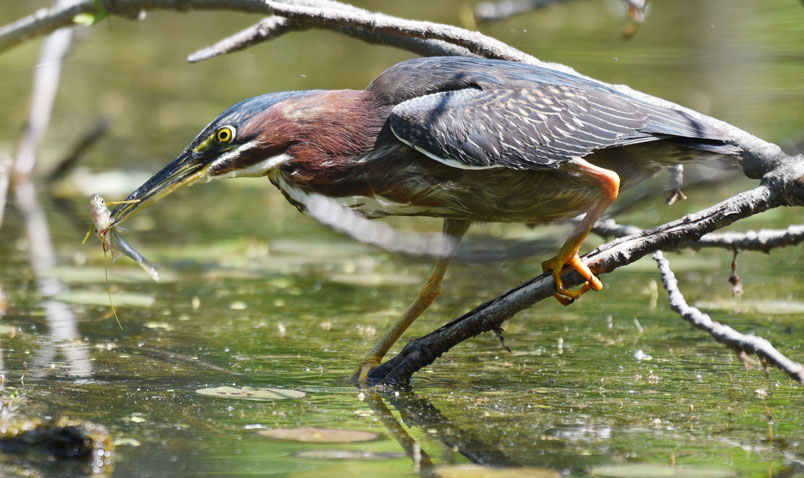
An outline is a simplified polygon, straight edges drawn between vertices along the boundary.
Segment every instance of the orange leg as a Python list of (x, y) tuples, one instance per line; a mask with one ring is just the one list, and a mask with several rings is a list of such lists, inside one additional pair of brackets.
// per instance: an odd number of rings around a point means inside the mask
[[(545, 272), (551, 271), (556, 285), (556, 293), (554, 297), (564, 305), (568, 305), (590, 289), (602, 290), (602, 283), (591, 271), (587, 265), (581, 260), (578, 254), (581, 244), (596, 221), (608, 207), (618, 196), (620, 180), (618, 175), (613, 171), (596, 166), (582, 159), (575, 159), (567, 163), (569, 167), (580, 173), (593, 178), (599, 182), (602, 194), (592, 205), (586, 213), (583, 219), (572, 232), (560, 249), (557, 255), (543, 262), (542, 267)], [(586, 283), (578, 290), (571, 290), (565, 287), (560, 275), (564, 265), (568, 265), (577, 271), (582, 277), (586, 279)]]
[[(370, 370), (377, 367), (388, 351), (411, 324), (424, 312), (440, 293), (443, 279), (449, 263), (449, 258), (441, 258), (436, 263), (430, 275), (420, 291), (416, 299), (403, 314), (392, 325), (375, 344), (367, 355), (361, 362), (351, 377), (352, 380), (362, 384), (366, 383)], [(444, 223), (443, 234), (453, 238), (457, 243), (467, 231), (470, 224), (469, 221), (446, 219)]]

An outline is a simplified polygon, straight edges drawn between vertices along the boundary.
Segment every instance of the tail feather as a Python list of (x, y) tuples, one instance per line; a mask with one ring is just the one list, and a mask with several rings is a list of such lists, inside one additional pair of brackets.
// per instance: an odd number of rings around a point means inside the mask
[(702, 138), (672, 137), (667, 140), (684, 147), (701, 151), (724, 155), (738, 156), (742, 153), (742, 149), (734, 145), (728, 143), (722, 140)]

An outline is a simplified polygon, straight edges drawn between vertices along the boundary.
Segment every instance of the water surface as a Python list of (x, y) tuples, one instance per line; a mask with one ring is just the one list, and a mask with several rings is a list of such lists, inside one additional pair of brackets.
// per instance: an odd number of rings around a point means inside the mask
[[(98, 473), (122, 477), (179, 476), (418, 476), (392, 420), (405, 419), (402, 428), (438, 466), (469, 461), (548, 468), (570, 476), (588, 476), (600, 465), (673, 464), (726, 471), (741, 476), (802, 476), (804, 449), (802, 390), (779, 371), (745, 370), (734, 354), (689, 327), (670, 311), (649, 258), (603, 278), (606, 288), (566, 308), (550, 301), (518, 314), (506, 324), (507, 353), (492, 334), (462, 344), (414, 377), (412, 392), (379, 396), (363, 393), (343, 381), (380, 332), (412, 300), (431, 265), (429, 261), (396, 256), (348, 240), (296, 212), (266, 180), (220, 182), (180, 192), (129, 222), (128, 241), (162, 266), (165, 280), (156, 284), (123, 258), (108, 271), (123, 331), (110, 315), (103, 270), (106, 263), (96, 243), (79, 244), (89, 225), (88, 202), (93, 174), (120, 171), (106, 198), (122, 197), (179, 152), (200, 128), (231, 103), (263, 92), (312, 88), (362, 88), (384, 68), (411, 55), (383, 47), (372, 47), (325, 32), (298, 33), (247, 51), (196, 65), (185, 64), (185, 55), (257, 20), (242, 14), (153, 12), (141, 23), (114, 18), (90, 30), (68, 58), (51, 128), (40, 154), (44, 174), (101, 115), (110, 120), (110, 133), (83, 159), (80, 172), (50, 196), (42, 183), (37, 193), (52, 243), (56, 267), (40, 268), (30, 260), (39, 245), (26, 234), (26, 216), (11, 204), (0, 232), (0, 285), (8, 303), (0, 346), (5, 389), (18, 417), (65, 417), (105, 424), (117, 444), (110, 465)], [(483, 31), (545, 60), (562, 62), (599, 79), (628, 85), (714, 115), (791, 149), (800, 140), (804, 118), (804, 10), (797, 1), (714, 1), (654, 2), (647, 20), (632, 41), (621, 40), (623, 21), (609, 2), (579, 1), (482, 27)], [(802, 362), (801, 306), (804, 300), (800, 246), (769, 254), (743, 253), (737, 259), (744, 292), (740, 303), (731, 297), (729, 251), (669, 254), (689, 303), (706, 303), (713, 318), (769, 339), (792, 358)], [(467, 243), (480, 247), (505, 239), (506, 261), (456, 263), (450, 270), (442, 295), (402, 341), (422, 334), (536, 274), (568, 228), (486, 225), (474, 227)], [(39, 40), (0, 55), (0, 111), (6, 126), (0, 133), (0, 151), (11, 152), (23, 122)], [(645, 228), (699, 209), (753, 184), (734, 176), (724, 182), (685, 189), (690, 200), (667, 207), (662, 193), (620, 213), (618, 220)], [(261, 438), (260, 429), (298, 426), (366, 430), (381, 434), (374, 442), (339, 445), (301, 444)], [(459, 24), (462, 2), (365, 2), (359, 5), (416, 18)], [(307, 393), (303, 399), (263, 402), (213, 398), (195, 393), (200, 388), (223, 386), (289, 388)], [(82, 476), (90, 471), (38, 458), (3, 456), (3, 475), (18, 476), (26, 465), (46, 476)], [(801, 210), (780, 208), (739, 224), (738, 229), (782, 227), (804, 220)], [(385, 453), (377, 460), (308, 458), (302, 452), (338, 449)], [(396, 219), (388, 222), (403, 230), (437, 231), (436, 219)], [(46, 5), (42, 1), (4, 5), (3, 23)], [(514, 252), (546, 239), (548, 246), (523, 257)]]

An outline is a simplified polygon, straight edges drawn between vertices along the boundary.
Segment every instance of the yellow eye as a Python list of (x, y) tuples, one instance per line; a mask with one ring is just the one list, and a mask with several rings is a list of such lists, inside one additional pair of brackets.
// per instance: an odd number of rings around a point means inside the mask
[(216, 131), (216, 138), (219, 143), (224, 144), (231, 142), (234, 138), (235, 134), (235, 129), (230, 126), (223, 126)]

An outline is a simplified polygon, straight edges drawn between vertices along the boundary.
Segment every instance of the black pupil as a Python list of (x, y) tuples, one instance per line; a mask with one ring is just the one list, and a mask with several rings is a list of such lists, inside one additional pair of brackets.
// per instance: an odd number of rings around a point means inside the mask
[(219, 139), (222, 141), (228, 141), (230, 134), (228, 130), (221, 130), (219, 133)]

